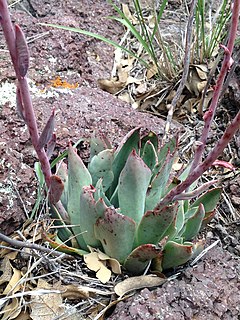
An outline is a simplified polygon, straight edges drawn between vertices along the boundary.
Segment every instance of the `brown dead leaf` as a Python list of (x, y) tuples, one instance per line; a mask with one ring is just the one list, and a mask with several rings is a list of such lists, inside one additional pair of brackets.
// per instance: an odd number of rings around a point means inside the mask
[(30, 316), (28, 312), (22, 312), (13, 320), (31, 320)]
[(149, 68), (148, 67), (147, 74), (147, 78), (148, 80), (155, 76), (158, 72), (157, 66), (155, 64), (153, 65)]
[(0, 264), (0, 270), (2, 273), (0, 277), (0, 285), (2, 285), (2, 284), (10, 281), (12, 277), (13, 272), (11, 264), (8, 258), (9, 257), (4, 257)]
[[(14, 260), (16, 257), (18, 253), (18, 251), (13, 250), (5, 248), (2, 248), (0, 251), (0, 258), (5, 257), (6, 257), (10, 260)], [(4, 246), (9, 247), (9, 244), (5, 242), (0, 242), (0, 245)]]
[(21, 310), (20, 306), (19, 305), (19, 299), (15, 298), (12, 298), (4, 307), (1, 311), (1, 312), (3, 315), (1, 319), (2, 320), (9, 320), (16, 319), (16, 317), (20, 314)]
[[(32, 295), (30, 305), (31, 309), (31, 313), (30, 315), (32, 320), (50, 320), (55, 318), (63, 314), (64, 312), (64, 308), (62, 304), (62, 298), (61, 294), (55, 293), (49, 293), (45, 294), (33, 296)], [(38, 281), (38, 285), (36, 290), (41, 289), (55, 289), (43, 279), (39, 279)]]
[(154, 287), (159, 286), (166, 282), (168, 280), (165, 278), (161, 278), (156, 276), (150, 275), (143, 275), (141, 276), (140, 276), (128, 278), (123, 281), (119, 283), (115, 286), (114, 290), (117, 295), (121, 297), (127, 293), (137, 289)]
[(124, 16), (128, 18), (128, 20), (130, 20), (133, 24), (137, 24), (138, 22), (138, 21), (131, 13), (127, 4), (122, 4), (122, 10), (124, 14)]
[(54, 288), (59, 290), (62, 292), (61, 294), (63, 298), (66, 298), (70, 300), (82, 299), (86, 299), (90, 296), (88, 288), (87, 288), (83, 286), (77, 286), (73, 284), (69, 285), (62, 285), (60, 282), (54, 286)]
[(208, 72), (209, 72), (207, 65), (203, 64), (199, 64), (201, 65), (194, 65), (198, 74), (199, 78), (202, 80), (207, 80), (208, 76)]
[(103, 90), (108, 92), (112, 94), (115, 94), (122, 90), (125, 87), (126, 83), (127, 82), (122, 82), (117, 80), (114, 78), (110, 79), (99, 79), (98, 82), (99, 87)]
[(22, 276), (21, 273), (21, 271), (16, 269), (12, 267), (13, 274), (7, 286), (3, 292), (4, 295), (6, 295), (10, 293), (12, 294), (20, 290), (21, 286), (19, 283), (20, 280)]
[[(202, 69), (195, 66), (191, 66), (189, 71), (188, 78), (186, 82), (186, 86), (189, 91), (193, 93), (198, 97), (201, 94), (207, 83), (207, 76)], [(199, 75), (200, 73), (200, 77)]]

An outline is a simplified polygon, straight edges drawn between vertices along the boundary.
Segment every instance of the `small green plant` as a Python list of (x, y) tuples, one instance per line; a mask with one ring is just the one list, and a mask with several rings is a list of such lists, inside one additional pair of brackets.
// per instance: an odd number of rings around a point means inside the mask
[[(52, 205), (54, 216), (58, 222), (62, 220), (62, 228), (59, 232), (60, 241), (68, 242), (69, 237), (77, 239), (79, 247), (87, 252), (89, 247), (97, 248), (106, 253), (109, 257), (117, 259), (128, 271), (134, 274), (141, 274), (152, 259), (153, 269), (160, 271), (183, 264), (197, 254), (203, 247), (202, 242), (191, 242), (197, 235), (202, 227), (214, 216), (215, 208), (221, 193), (219, 188), (212, 189), (190, 203), (190, 200), (209, 187), (212, 181), (194, 190), (179, 194), (170, 202), (162, 205), (161, 201), (172, 188), (185, 179), (188, 174), (189, 167), (177, 178), (171, 175), (172, 168), (178, 147), (176, 137), (161, 147), (156, 134), (150, 132), (147, 136), (140, 137), (140, 129), (136, 128), (129, 133), (115, 151), (106, 141), (96, 137), (91, 139), (90, 160), (88, 169), (70, 144), (68, 152), (68, 167), (62, 162), (57, 173), (64, 183), (64, 189), (60, 199), (57, 197)], [(64, 227), (65, 224), (75, 225), (71, 228)]]
[(222, 0), (220, 5), (216, 11), (216, 12), (213, 16), (212, 9), (212, 0), (208, 3), (204, 0), (198, 0), (196, 7), (195, 21), (196, 31), (196, 61), (200, 62), (200, 63), (208, 61), (216, 54), (216, 49), (218, 53), (218, 48), (219, 44), (224, 40), (227, 34), (227, 24), (231, 17), (231, 3), (226, 0)]
[[(113, 46), (134, 57), (148, 69), (156, 70), (156, 75), (161, 78), (167, 80), (171, 80), (177, 76), (182, 67), (182, 59), (176, 59), (176, 55), (165, 40), (164, 42), (161, 32), (161, 19), (167, 4), (167, 0), (162, 1), (160, 7), (156, 8), (153, 0), (151, 4), (151, 14), (153, 18), (154, 24), (153, 28), (149, 28), (149, 24), (143, 14), (144, 11), (140, 0), (133, 0), (135, 15), (129, 17), (130, 13), (123, 4), (123, 10), (111, 1), (109, 1), (118, 15), (107, 17), (117, 21), (127, 28), (135, 40), (143, 50), (139, 50), (140, 54), (128, 48), (100, 35), (82, 29), (52, 24), (41, 24), (43, 25), (79, 33), (92, 37), (105, 42)], [(197, 63), (202, 63), (211, 60), (218, 50), (219, 43), (225, 39), (227, 32), (226, 27), (231, 15), (231, 7), (228, 0), (222, 0), (221, 4), (213, 16), (212, 2), (206, 4), (204, 0), (197, 0), (195, 11), (195, 45), (191, 44), (191, 52), (192, 62)]]
[[(134, 57), (148, 69), (152, 68), (156, 69), (158, 76), (165, 79), (172, 79), (176, 74), (176, 63), (172, 53), (167, 44), (163, 42), (160, 32), (159, 25), (161, 19), (165, 8), (167, 4), (167, 0), (164, 0), (157, 11), (154, 5), (152, 7), (152, 12), (154, 21), (154, 27), (150, 28), (143, 15), (143, 9), (139, 0), (134, 0), (133, 2), (136, 13), (135, 23), (133, 22), (124, 9), (121, 9), (111, 1), (109, 1), (118, 15), (119, 16), (110, 16), (109, 18), (119, 22), (127, 28), (127, 29), (139, 44), (142, 49), (140, 50), (141, 54), (139, 54), (128, 48), (98, 34), (87, 31), (82, 29), (58, 25), (41, 23), (43, 25), (61, 29), (79, 33), (92, 37), (105, 42), (113, 46)], [(157, 53), (159, 48), (163, 55), (163, 62), (160, 64), (160, 58)], [(126, 8), (125, 4), (122, 8)]]

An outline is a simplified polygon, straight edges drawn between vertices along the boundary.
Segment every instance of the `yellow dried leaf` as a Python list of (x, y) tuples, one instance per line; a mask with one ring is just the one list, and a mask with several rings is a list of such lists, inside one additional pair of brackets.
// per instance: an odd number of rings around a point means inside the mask
[(200, 94), (201, 93), (202, 93), (207, 83), (207, 81), (202, 81), (197, 83), (197, 88)]
[[(18, 253), (18, 251), (13, 250), (5, 248), (2, 248), (0, 251), (0, 258), (4, 257), (4, 256), (8, 257), (9, 260), (14, 260), (16, 257)], [(9, 244), (5, 242), (1, 241), (3, 242), (0, 242), (0, 245), (4, 246), (9, 247)]]
[(109, 256), (97, 249), (98, 254), (98, 258), (103, 261), (106, 261), (110, 266), (113, 272), (117, 274), (121, 274), (121, 266), (119, 262), (117, 262), (119, 261), (113, 258), (110, 258)]
[(206, 65), (202, 64), (198, 65), (195, 65), (196, 70), (200, 79), (202, 80), (206, 80), (208, 76), (208, 67)]
[(109, 259), (108, 261), (112, 271), (113, 271), (113, 273), (117, 274), (121, 274), (121, 266), (119, 262), (117, 261), (119, 260), (113, 259)]
[(206, 83), (205, 79), (204, 81), (199, 77), (197, 72), (195, 68), (190, 70), (187, 82), (186, 81), (186, 86), (189, 91), (193, 93), (197, 96), (199, 96), (202, 92), (206, 84)]
[(16, 319), (16, 317), (20, 314), (21, 310), (21, 308), (19, 306), (19, 300), (16, 298), (12, 298), (10, 303), (6, 304), (2, 310), (1, 311), (2, 315), (3, 313), (3, 318), (2, 316), (1, 320), (7, 320)]
[(105, 79), (99, 79), (98, 82), (99, 87), (103, 90), (108, 92), (112, 94), (115, 94), (124, 88), (126, 84), (126, 82), (121, 82), (116, 80), (116, 79), (113, 78), (109, 80)]
[(133, 100), (128, 92), (124, 92), (118, 95), (118, 99), (119, 99), (125, 102), (129, 103), (133, 102)]
[(107, 263), (114, 273), (121, 274), (121, 268), (119, 262), (116, 260), (111, 258), (104, 253), (103, 254), (100, 250), (96, 250), (92, 248), (89, 248), (91, 252), (91, 253), (84, 255), (84, 260), (90, 270), (95, 271), (96, 273), (97, 278), (103, 283), (105, 283), (109, 281), (111, 276), (111, 272), (109, 268), (108, 270)]
[(144, 276), (140, 276), (128, 278), (121, 282), (116, 285), (114, 289), (115, 293), (119, 296), (123, 296), (125, 294), (137, 289), (154, 287), (159, 286), (166, 282), (168, 280), (165, 278), (161, 278), (156, 276), (150, 275), (142, 275)]
[(147, 71), (147, 78), (148, 80), (155, 76), (158, 72), (157, 66), (155, 65), (151, 66)]
[[(97, 278), (103, 283), (105, 283), (110, 280), (111, 275), (111, 271), (104, 265), (106, 264), (105, 260), (100, 260), (99, 255), (99, 253), (95, 252), (91, 252), (90, 254), (84, 255), (84, 260), (90, 270), (95, 271), (96, 273)], [(103, 256), (105, 254), (102, 254), (102, 258)]]
[(138, 22), (136, 18), (132, 15), (127, 4), (122, 4), (122, 10), (124, 14), (124, 16), (128, 18), (133, 24), (136, 24)]
[(102, 264), (100, 269), (97, 271), (96, 275), (99, 280), (103, 283), (107, 283), (110, 280), (111, 276), (111, 271), (103, 264)]
[(20, 280), (22, 276), (21, 275), (21, 271), (14, 268), (12, 268), (13, 272), (13, 274), (8, 284), (3, 293), (5, 295), (9, 294), (11, 291), (11, 295), (12, 294), (20, 290), (21, 286), (19, 283), (19, 279)]
[(86, 263), (88, 268), (93, 271), (97, 272), (101, 267), (102, 264), (99, 259), (98, 254), (97, 252), (92, 252), (83, 256), (84, 258), (85, 263)]

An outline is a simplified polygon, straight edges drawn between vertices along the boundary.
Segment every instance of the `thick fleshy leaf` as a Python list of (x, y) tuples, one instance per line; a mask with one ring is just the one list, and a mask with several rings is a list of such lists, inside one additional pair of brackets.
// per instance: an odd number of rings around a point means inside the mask
[(65, 212), (63, 213), (59, 212), (59, 209), (55, 206), (50, 204), (51, 213), (51, 217), (54, 219), (55, 219), (54, 224), (59, 227), (57, 232), (58, 236), (61, 240), (61, 241), (65, 243), (66, 245), (71, 246), (71, 240), (69, 239), (72, 239), (73, 235), (69, 228), (65, 224), (69, 222), (63, 219), (63, 216), (65, 216)]
[(150, 261), (155, 258), (157, 257), (161, 257), (162, 253), (161, 249), (156, 246), (152, 244), (144, 244), (134, 249), (124, 262), (124, 266), (126, 270), (133, 274), (137, 275), (142, 274), (145, 269)]
[(90, 162), (92, 158), (100, 152), (106, 149), (112, 149), (111, 145), (107, 138), (103, 135), (99, 134), (101, 135), (97, 136), (94, 134), (90, 141)]
[(122, 212), (127, 216), (131, 218), (138, 224), (140, 221), (144, 213), (145, 201), (146, 194), (149, 184), (151, 177), (151, 171), (139, 156), (137, 155), (134, 149), (129, 156), (125, 165), (119, 177), (118, 192), (119, 207), (120, 207)]
[(166, 193), (166, 187), (169, 180), (172, 167), (174, 159), (173, 155), (171, 155), (169, 151), (166, 156), (165, 161), (161, 167), (160, 170), (154, 178), (151, 183), (151, 186), (146, 195), (145, 211), (154, 209), (160, 201), (162, 196)]
[(88, 167), (88, 169), (92, 177), (92, 182), (94, 186), (95, 186), (98, 180), (102, 178), (102, 186), (104, 191), (106, 191), (110, 186), (113, 180), (114, 176), (113, 177), (112, 164), (114, 155), (114, 151), (109, 149), (107, 149), (100, 152), (92, 158), (92, 159)]
[(29, 52), (26, 40), (23, 32), (19, 26), (17, 25), (15, 25), (16, 44), (17, 62), (17, 69), (21, 77), (25, 77), (25, 76), (27, 73), (29, 66)]
[(210, 212), (214, 210), (220, 198), (222, 190), (221, 188), (213, 188), (205, 193), (194, 202), (191, 206), (191, 208), (196, 207), (198, 207), (201, 202), (204, 206), (205, 210), (205, 212)]
[(101, 198), (102, 198), (105, 203), (108, 207), (112, 205), (108, 198), (106, 196), (103, 189), (102, 183), (102, 179), (99, 179), (95, 187), (96, 191), (94, 194), (94, 198), (96, 201)]
[(182, 201), (179, 202), (178, 211), (176, 217), (175, 226), (177, 234), (178, 233), (181, 231), (184, 225), (185, 220), (184, 213), (184, 202)]
[(177, 234), (178, 231), (176, 225), (177, 219), (175, 216), (175, 218), (172, 222), (170, 226), (168, 227), (163, 236), (163, 238), (165, 237), (169, 238), (167, 239), (170, 240), (174, 239)]
[(202, 224), (203, 218), (204, 220), (205, 212), (204, 207), (202, 203), (200, 203), (198, 208), (197, 208), (195, 213), (192, 217), (188, 219), (185, 225), (184, 231), (182, 235), (181, 235), (186, 241), (191, 240), (199, 233)]
[(123, 263), (132, 250), (134, 239), (135, 230), (136, 226), (134, 221), (128, 217), (118, 213), (114, 208), (108, 208), (105, 212), (103, 218), (99, 218), (96, 223), (94, 228), (95, 232), (96, 238), (100, 240), (104, 249), (104, 251), (109, 257), (117, 259), (121, 263)]
[(177, 145), (178, 143), (178, 139), (177, 137), (173, 137), (170, 141), (166, 143), (162, 146), (160, 148), (160, 152), (159, 150), (158, 157), (159, 167), (160, 169), (162, 164), (164, 163), (168, 153), (173, 154), (175, 154)]
[(141, 157), (142, 159), (148, 167), (152, 170), (156, 164), (157, 160), (157, 154), (155, 149), (153, 145), (150, 140), (146, 142), (143, 148), (143, 151)]
[(136, 235), (136, 245), (138, 246), (142, 244), (156, 244), (161, 241), (166, 231), (169, 227), (173, 221), (176, 215), (178, 207), (177, 203), (170, 206), (165, 207), (160, 210), (147, 211), (144, 215), (138, 227)]
[(123, 168), (124, 167), (129, 155), (132, 151), (133, 149), (138, 150), (139, 146), (140, 136), (140, 128), (135, 128), (129, 132), (123, 139), (119, 145), (115, 153), (112, 169), (113, 169), (114, 179), (111, 186), (109, 193), (109, 198), (111, 197), (115, 190), (118, 184), (118, 182), (119, 176)]
[(153, 145), (156, 152), (157, 153), (159, 149), (159, 140), (158, 136), (153, 132), (151, 130), (148, 134), (142, 137), (140, 143), (141, 141), (141, 147), (140, 154), (142, 157), (144, 147), (147, 141), (150, 141), (152, 145)]
[(41, 149), (49, 142), (52, 138), (53, 133), (55, 124), (55, 112), (53, 109), (52, 113), (49, 118), (42, 132), (42, 133), (39, 138), (38, 144), (38, 148)]
[(167, 269), (176, 267), (181, 265), (185, 263), (192, 257), (193, 253), (193, 244), (180, 244), (173, 241), (168, 241), (164, 248), (163, 253), (163, 258), (162, 265), (163, 269)]
[(80, 228), (82, 232), (82, 235), (86, 244), (96, 248), (97, 247), (101, 247), (101, 242), (95, 238), (94, 227), (94, 225), (99, 217), (102, 217), (104, 212), (107, 208), (102, 199), (99, 199), (100, 204), (99, 202), (98, 207), (93, 195), (93, 194), (95, 190), (92, 186), (86, 186), (88, 187), (83, 187), (82, 192), (80, 196)]
[(92, 184), (91, 176), (81, 159), (77, 154), (77, 153), (74, 149), (70, 143), (68, 153), (68, 205), (67, 210), (72, 224), (77, 226), (72, 228), (75, 235), (77, 235), (77, 240), (80, 246), (86, 248), (85, 242), (81, 234), (80, 223), (80, 195), (84, 186), (88, 186)]
[(206, 211), (205, 216), (202, 222), (201, 229), (201, 230), (205, 228), (209, 222), (213, 219), (216, 213), (216, 210), (214, 210), (210, 212), (207, 212)]
[(58, 168), (56, 174), (60, 177), (64, 184), (64, 189), (61, 196), (61, 201), (65, 209), (67, 210), (68, 196), (68, 171), (67, 166), (62, 160)]
[(59, 201), (63, 192), (64, 188), (64, 184), (60, 177), (56, 175), (52, 175), (50, 178), (49, 198), (50, 202), (50, 203), (55, 204)]

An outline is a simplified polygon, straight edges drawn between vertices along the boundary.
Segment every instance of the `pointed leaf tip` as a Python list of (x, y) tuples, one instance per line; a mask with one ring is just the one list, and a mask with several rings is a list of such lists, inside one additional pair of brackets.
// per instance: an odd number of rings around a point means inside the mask
[(16, 43), (17, 62), (17, 66), (16, 66), (20, 76), (23, 77), (26, 75), (29, 67), (29, 52), (27, 43), (23, 32), (21, 28), (17, 25), (15, 25)]

